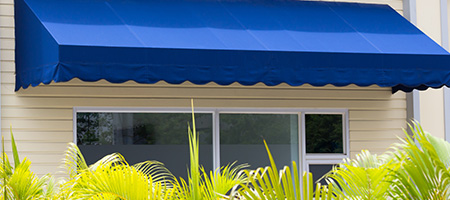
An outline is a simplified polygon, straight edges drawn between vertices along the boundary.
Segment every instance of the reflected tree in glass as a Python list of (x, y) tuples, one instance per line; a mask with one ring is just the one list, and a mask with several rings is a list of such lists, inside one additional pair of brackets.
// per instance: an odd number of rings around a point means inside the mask
[(290, 166), (293, 160), (298, 162), (298, 114), (220, 114), (220, 159), (222, 166), (237, 160), (240, 163), (248, 163), (253, 168), (261, 167), (269, 165), (269, 162), (265, 148), (262, 140), (266, 140), (278, 166)]
[(339, 114), (305, 114), (306, 140), (306, 153), (343, 153), (343, 116)]
[[(116, 152), (122, 153), (127, 160), (131, 164), (148, 160), (156, 160), (162, 162), (177, 176), (187, 178), (187, 173), (186, 168), (189, 162), (189, 147), (187, 130), (192, 117), (191, 113), (83, 113), (77, 113), (77, 143), (80, 149), (85, 156), (86, 161), (91, 164), (106, 155)], [(212, 170), (212, 114), (208, 113), (198, 113), (196, 116), (196, 126), (199, 133), (200, 145), (200, 161), (204, 166), (206, 170)]]

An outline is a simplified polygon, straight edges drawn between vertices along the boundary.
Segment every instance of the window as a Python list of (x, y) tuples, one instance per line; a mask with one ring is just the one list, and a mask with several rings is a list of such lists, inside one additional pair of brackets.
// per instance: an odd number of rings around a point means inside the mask
[(336, 114), (306, 114), (305, 119), (306, 149), (306, 153), (338, 153), (342, 154), (344, 152), (343, 145), (343, 130), (342, 115)]
[[(311, 110), (291, 109), (287, 110), (273, 109), (196, 109), (196, 124), (197, 130), (200, 134), (200, 161), (207, 171), (233, 162), (250, 164), (252, 168), (266, 166), (270, 164), (262, 140), (266, 140), (278, 166), (291, 165), (291, 161), (296, 161), (302, 169), (312, 171), (316, 180), (322, 176), (334, 164), (338, 163), (348, 155), (347, 110)], [(187, 127), (191, 120), (191, 115), (189, 109), (119, 109), (115, 108), (107, 109), (75, 108), (76, 124), (75, 138), (88, 163), (91, 164), (105, 155), (115, 152), (122, 153), (130, 164), (146, 160), (157, 160), (163, 162), (176, 176), (187, 177), (187, 167), (189, 163), (189, 157), (187, 133)]]
[[(303, 148), (303, 153), (305, 156), (303, 168), (313, 174), (313, 181), (315, 182), (332, 169), (332, 167), (338, 163), (342, 162), (342, 159), (348, 157), (348, 143), (347, 122), (345, 118), (347, 115), (340, 113), (322, 113), (318, 112), (316, 113), (306, 113), (303, 115), (304, 123), (304, 130), (305, 134), (303, 134), (305, 144)], [(326, 183), (323, 179), (320, 184), (324, 184)]]
[(220, 136), (220, 158), (221, 164), (231, 163), (235, 161), (239, 163), (248, 163), (253, 168), (261, 167), (270, 165), (269, 161), (263, 141), (266, 140), (272, 154), (276, 159), (277, 166), (291, 165), (292, 159), (298, 163), (299, 158), (298, 149), (298, 114), (219, 114)]
[[(157, 160), (162, 162), (177, 176), (187, 178), (187, 173), (186, 168), (189, 163), (189, 145), (187, 135), (187, 130), (188, 124), (191, 120), (191, 113), (125, 113), (103, 112), (77, 112), (77, 143), (88, 164), (91, 164), (106, 155), (111, 153), (118, 152), (122, 154), (130, 164), (141, 162), (147, 160)], [(196, 127), (200, 135), (199, 139), (200, 143), (200, 161), (207, 170), (212, 170), (212, 113), (198, 113), (196, 116)]]
[[(313, 175), (313, 182), (316, 182), (323, 176), (327, 173), (333, 168), (334, 164), (310, 164), (309, 166), (309, 170)], [(320, 182), (322, 185), (326, 185), (326, 181), (322, 179)]]

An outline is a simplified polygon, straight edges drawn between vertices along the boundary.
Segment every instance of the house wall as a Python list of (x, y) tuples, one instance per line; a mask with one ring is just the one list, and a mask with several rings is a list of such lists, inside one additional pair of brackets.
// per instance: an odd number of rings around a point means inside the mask
[[(172, 85), (161, 83), (150, 85), (145, 85), (129, 82), (122, 84), (111, 84), (104, 81), (93, 83), (87, 83), (76, 80), (65, 83), (59, 83), (31, 88), (14, 92), (14, 37), (13, 0), (0, 0), (0, 38), (1, 92), (1, 131), (6, 140), (5, 148), (9, 151), (9, 126), (12, 125), (21, 156), (30, 158), (33, 163), (33, 170), (40, 175), (61, 170), (59, 166), (68, 142), (73, 142), (73, 107), (174, 107), (190, 107), (190, 98), (194, 98), (196, 107), (234, 107), (295, 108), (344, 108), (349, 110), (349, 117), (350, 149), (352, 156), (362, 149), (367, 149), (375, 153), (383, 153), (392, 143), (397, 141), (397, 136), (402, 134), (402, 127), (405, 127), (406, 111), (406, 105), (405, 94), (401, 92), (391, 95), (391, 88), (349, 86), (345, 87), (328, 86), (324, 87), (313, 87), (309, 86), (293, 87), (283, 85), (272, 87), (261, 85), (246, 87), (235, 84), (228, 86), (219, 86), (212, 84), (197, 86), (187, 83), (180, 85)], [(377, 3), (388, 3), (402, 13), (402, 0), (376, 0), (366, 1), (360, 0), (360, 2)]]
[[(433, 135), (441, 138), (445, 138), (445, 135), (444, 88), (436, 89), (430, 89), (419, 92), (420, 106), (420, 122), (424, 129)], [(447, 28), (448, 26), (445, 21), (448, 14), (447, 8), (443, 10), (441, 8), (443, 0), (416, 0), (416, 7), (417, 21), (416, 26), (425, 33), (437, 43), (443, 45), (444, 40), (448, 40), (449, 36), (443, 34), (442, 28)], [(447, 13), (443, 13), (442, 11), (447, 12)], [(450, 138), (446, 139), (450, 141)]]

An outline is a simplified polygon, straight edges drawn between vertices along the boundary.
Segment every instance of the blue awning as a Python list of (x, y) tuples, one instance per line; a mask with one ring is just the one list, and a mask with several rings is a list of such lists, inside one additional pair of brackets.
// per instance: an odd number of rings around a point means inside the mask
[(54, 81), (62, 82), (77, 78), (86, 81), (106, 80), (113, 83), (120, 83), (131, 80), (141, 83), (155, 83), (162, 80), (176, 85), (188, 81), (196, 84), (204, 84), (212, 82), (222, 85), (227, 85), (237, 82), (244, 85), (253, 85), (260, 82), (270, 86), (286, 83), (293, 86), (308, 84), (319, 86), (330, 84), (337, 86), (353, 84), (360, 86), (376, 85), (405, 91), (450, 85), (450, 54), (387, 5), (380, 5), (315, 1), (223, 0), (15, 0), (16, 46), (16, 90)]

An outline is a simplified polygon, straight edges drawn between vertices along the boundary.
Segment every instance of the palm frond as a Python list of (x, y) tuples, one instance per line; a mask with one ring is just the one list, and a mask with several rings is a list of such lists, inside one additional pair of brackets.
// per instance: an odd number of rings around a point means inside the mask
[(268, 200), (279, 199), (300, 200), (302, 199), (307, 200), (332, 199), (335, 195), (332, 189), (328, 189), (328, 187), (317, 184), (315, 193), (313, 189), (314, 184), (312, 180), (312, 173), (304, 173), (301, 179), (299, 177), (298, 168), (296, 162), (292, 161), (292, 171), (289, 166), (285, 166), (280, 170), (278, 170), (274, 160), (268, 147), (266, 142), (264, 141), (268, 156), (269, 156), (270, 166), (262, 168), (261, 167), (251, 171), (245, 170), (247, 178), (247, 182), (240, 185), (241, 187), (238, 192), (241, 197), (248, 200)]
[(369, 151), (364, 150), (359, 154), (357, 155), (355, 159), (345, 159), (344, 162), (333, 168), (329, 173), (325, 175), (327, 182), (331, 183), (337, 195), (344, 196), (350, 199), (362, 199), (366, 200), (379, 199), (386, 199), (388, 196), (388, 192), (390, 188), (390, 182), (393, 177), (388, 176), (392, 169), (397, 166), (394, 162), (385, 160), (376, 155), (370, 154)]
[(63, 160), (63, 168), (65, 168), (70, 179), (72, 179), (76, 177), (79, 172), (88, 169), (88, 166), (82, 154), (77, 145), (73, 143), (69, 143), (67, 149), (65, 153), (65, 157)]
[(450, 174), (448, 168), (450, 156), (448, 152), (450, 148), (450, 144), (429, 134), (424, 132), (422, 128), (419, 124), (414, 122), (410, 127), (413, 133), (413, 137), (411, 137), (405, 132), (405, 138), (402, 144), (397, 145), (395, 155), (400, 162), (400, 167), (392, 173), (394, 180), (392, 181), (393, 189), (390, 195), (392, 198), (401, 199), (450, 199)]
[(145, 162), (138, 163), (132, 166), (137, 170), (140, 171), (144, 174), (151, 177), (152, 178), (154, 182), (160, 182), (164, 184), (168, 187), (172, 187), (173, 184), (175, 179), (176, 179), (174, 175), (164, 166), (164, 164), (158, 161), (143, 161)]
[(121, 165), (123, 164), (128, 165), (128, 164), (124, 157), (119, 153), (113, 153), (103, 157), (92, 165), (89, 165), (89, 170), (94, 171), (100, 166), (105, 165)]
[(12, 125), (10, 125), (10, 130), (11, 140), (12, 150), (14, 161), (15, 168), (16, 166), (17, 168), (19, 164), (20, 166), (20, 161), (18, 152), (16, 144), (12, 130)]
[(30, 169), (31, 161), (24, 159), (15, 169), (14, 167), (14, 172), (11, 176), (8, 181), (7, 186), (12, 192), (13, 196), (10, 196), (10, 198), (15, 199), (34, 199), (43, 197), (44, 193), (44, 187), (47, 181), (47, 177), (38, 178)]
[(203, 192), (202, 193), (203, 199), (209, 199), (214, 200), (224, 198), (229, 198), (228, 193), (232, 193), (233, 188), (237, 187), (241, 184), (245, 183), (247, 179), (243, 170), (250, 165), (244, 164), (234, 166), (236, 162), (233, 163), (220, 168), (220, 170), (210, 171), (209, 174), (205, 171), (203, 167), (201, 167), (202, 177), (201, 184)]
[(194, 111), (193, 99), (191, 99), (192, 119), (192, 126), (193, 126), (192, 130), (188, 123), (188, 136), (189, 140), (190, 158), (190, 169), (188, 175), (191, 199), (200, 199), (202, 195), (201, 194), (201, 177), (200, 173), (199, 156), (199, 139), (198, 135), (196, 131), (196, 127)]
[(7, 155), (4, 149), (4, 139), (2, 136), (2, 142), (3, 146), (2, 151), (0, 170), (1, 193), (0, 195), (2, 199), (40, 199), (45, 198), (45, 189), (48, 185), (48, 175), (40, 178), (32, 172), (30, 168), (31, 162), (25, 158), (24, 160), (20, 162), (17, 147), (11, 127), (11, 137), (12, 151), (14, 159), (14, 167), (11, 165)]
[(115, 197), (112, 199), (125, 199), (129, 200), (138, 199), (166, 199), (173, 193), (173, 189), (168, 187), (161, 182), (154, 182), (151, 176), (148, 175), (132, 166), (130, 166), (126, 163), (118, 164), (114, 162), (101, 162), (96, 166), (95, 170), (86, 170), (79, 173), (76, 180), (70, 189), (73, 191), (71, 198), (76, 199), (109, 199)]

